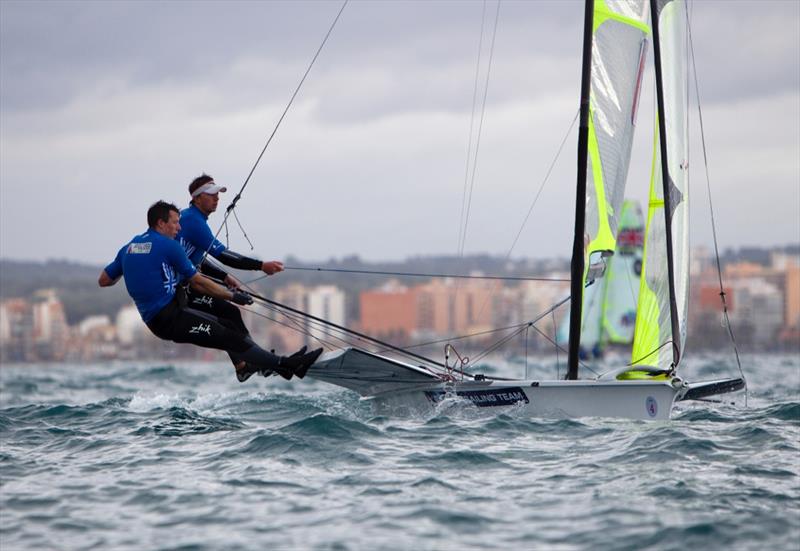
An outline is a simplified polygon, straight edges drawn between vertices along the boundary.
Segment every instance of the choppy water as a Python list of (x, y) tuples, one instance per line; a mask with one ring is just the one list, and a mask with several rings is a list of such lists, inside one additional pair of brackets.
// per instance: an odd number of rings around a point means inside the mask
[[(3, 366), (0, 372), (0, 549), (17, 549), (682, 549), (798, 549), (800, 538), (800, 356), (744, 357), (751, 390), (747, 409), (740, 398), (733, 404), (683, 408), (672, 421), (656, 423), (594, 419), (538, 421), (452, 403), (420, 419), (379, 417), (353, 393), (320, 383), (253, 379), (240, 386), (226, 364), (173, 365)], [(706, 357), (689, 362), (683, 375), (691, 379), (736, 374), (729, 359)], [(495, 373), (509, 375), (510, 366), (494, 364)]]

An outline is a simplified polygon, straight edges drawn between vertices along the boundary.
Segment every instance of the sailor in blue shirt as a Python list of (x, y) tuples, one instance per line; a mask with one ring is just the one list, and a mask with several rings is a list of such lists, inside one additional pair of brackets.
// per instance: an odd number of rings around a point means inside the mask
[[(214, 237), (208, 223), (208, 216), (217, 209), (220, 192), (225, 192), (226, 188), (216, 184), (211, 176), (203, 174), (190, 182), (189, 191), (192, 198), (189, 207), (181, 212), (180, 224), (181, 228), (177, 236), (177, 240), (185, 250), (190, 260), (202, 273), (232, 289), (241, 290), (242, 284), (238, 279), (225, 271), (214, 259), (234, 268), (248, 270), (261, 270), (270, 275), (283, 270), (283, 264), (277, 261), (265, 262), (247, 257), (231, 251)], [(216, 316), (241, 332), (250, 334), (244, 323), (239, 309), (224, 301), (216, 301), (211, 297), (187, 287), (186, 294), (188, 306)], [(273, 374), (268, 371), (261, 371), (262, 375), (267, 376)], [(304, 353), (306, 348), (302, 348), (298, 353)]]
[(134, 238), (119, 250), (114, 260), (101, 273), (98, 282), (101, 287), (113, 286), (124, 276), (126, 288), (149, 329), (159, 338), (227, 351), (235, 365), (238, 379), (242, 382), (258, 371), (272, 370), (289, 380), (294, 374), (301, 378), (323, 350), (318, 349), (308, 353), (302, 350), (290, 356), (277, 356), (263, 349), (252, 340), (246, 330), (242, 332), (236, 324), (207, 312), (187, 307), (181, 299), (180, 284), (187, 282), (194, 291), (235, 309), (228, 301), (241, 305), (253, 304), (253, 298), (245, 292), (227, 289), (197, 271), (175, 238), (180, 228), (179, 211), (174, 205), (160, 201), (151, 206), (147, 214), (149, 229)]
[(230, 250), (215, 238), (208, 224), (208, 216), (217, 210), (219, 199), (219, 193), (228, 189), (215, 183), (212, 177), (203, 173), (189, 184), (191, 199), (190, 206), (182, 211), (180, 220), (181, 230), (177, 237), (192, 262), (208, 275), (225, 282), (230, 287), (239, 288), (242, 284), (235, 278), (207, 260), (209, 256), (232, 268), (244, 270), (259, 270), (270, 276), (284, 270), (283, 262), (277, 261), (262, 261), (245, 256)]

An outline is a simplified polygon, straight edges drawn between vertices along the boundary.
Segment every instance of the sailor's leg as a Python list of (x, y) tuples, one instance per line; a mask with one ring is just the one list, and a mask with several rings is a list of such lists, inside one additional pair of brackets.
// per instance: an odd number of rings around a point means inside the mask
[(179, 343), (188, 343), (207, 348), (223, 350), (231, 354), (240, 355), (253, 345), (249, 335), (233, 330), (222, 323), (215, 316), (196, 310), (186, 308), (175, 310), (168, 323), (162, 324), (155, 333), (159, 337)]
[(204, 312), (217, 316), (219, 322), (233, 329), (246, 334), (250, 334), (243, 321), (240, 309), (231, 303), (225, 300), (212, 297), (190, 289), (187, 293), (187, 308)]
[[(298, 359), (281, 357), (265, 350), (256, 344), (249, 335), (234, 330), (222, 324), (216, 316), (189, 308), (181, 308), (172, 302), (148, 324), (150, 330), (160, 338), (180, 343), (190, 343), (202, 347), (223, 350), (238, 361), (237, 370), (237, 377), (241, 381), (246, 380), (251, 374), (261, 370), (272, 370), (289, 380), (297, 370)], [(305, 371), (300, 370), (299, 376), (305, 375)], [(306, 353), (302, 358), (308, 360)]]
[[(193, 311), (201, 315), (210, 315), (214, 321), (239, 333), (250, 335), (243, 322), (241, 314), (238, 308), (225, 300), (216, 298), (193, 291), (189, 288), (186, 293), (188, 306), (183, 310)], [(228, 354), (234, 366), (239, 366), (243, 361), (236, 352), (228, 350)]]

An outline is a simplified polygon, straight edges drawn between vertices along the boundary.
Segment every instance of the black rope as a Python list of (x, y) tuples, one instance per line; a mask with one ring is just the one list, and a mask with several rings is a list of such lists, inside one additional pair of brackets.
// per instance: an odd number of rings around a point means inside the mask
[[(282, 321), (272, 316), (263, 313), (251, 308), (241, 307), (245, 310), (255, 315), (271, 321), (287, 328), (305, 335), (318, 341), (325, 347), (332, 349), (338, 348), (333, 344), (322, 340), (301, 327), (298, 327), (297, 321), (288, 316), (285, 317), (288, 317), (292, 323), (290, 324)], [(285, 314), (276, 310), (277, 313)]]
[[(281, 324), (287, 327), (316, 340), (332, 349), (342, 347), (324, 340), (313, 334), (313, 329), (325, 333), (331, 338), (346, 346), (357, 346), (356, 341), (363, 343), (371, 341), (356, 337), (355, 341), (330, 333), (331, 329), (345, 335), (348, 333), (332, 327), (330, 322), (320, 322), (313, 319), (309, 319), (307, 314), (298, 314), (282, 310), (281, 308), (268, 304), (261, 304), (261, 306), (284, 316), (292, 322), (295, 327), (291, 327), (286, 324)], [(307, 324), (308, 329), (304, 328)]]
[(431, 359), (405, 350), (401, 348), (381, 340), (329, 321), (269, 299), (258, 294), (250, 292), (251, 296), (255, 299), (267, 304), (269, 304), (319, 322), (327, 326), (335, 328), (345, 333), (359, 337), (365, 340), (382, 346), (409, 357), (444, 368), (444, 364)]
[[(627, 366), (634, 366), (639, 363), (656, 353), (667, 345), (670, 345), (674, 342), (670, 339), (663, 343), (653, 350), (637, 359), (630, 362)], [(674, 364), (673, 367), (674, 369)]]

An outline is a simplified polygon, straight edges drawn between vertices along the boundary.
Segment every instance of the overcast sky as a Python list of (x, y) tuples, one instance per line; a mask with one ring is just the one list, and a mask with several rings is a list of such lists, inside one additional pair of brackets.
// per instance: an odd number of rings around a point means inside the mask
[[(224, 209), (241, 186), (339, 8), (339, 2), (89, 2), (0, 0), (0, 257), (19, 259), (63, 258), (98, 263), (110, 261), (123, 242), (145, 229), (145, 209), (158, 198), (186, 206), (188, 181), (205, 171), (230, 188), (210, 222), (216, 231)], [(236, 208), (259, 257), (319, 260), (353, 254), (372, 260), (456, 253), (484, 2), (350, 2)], [(800, 242), (800, 3), (794, 0), (753, 2), (706, 0), (690, 4), (712, 188), (721, 248)], [(506, 1), (501, 4), (464, 253), (507, 254), (578, 108), (582, 2)], [(569, 256), (572, 237), (577, 132), (574, 128), (512, 253), (514, 257)], [(653, 84), (646, 80), (627, 190), (635, 198), (646, 197), (652, 145)], [(693, 244), (711, 243), (703, 165), (695, 106), (691, 148)], [(482, 88), (497, 3), (488, 1), (480, 69)], [(234, 223), (230, 246), (243, 253), (250, 250)]]

